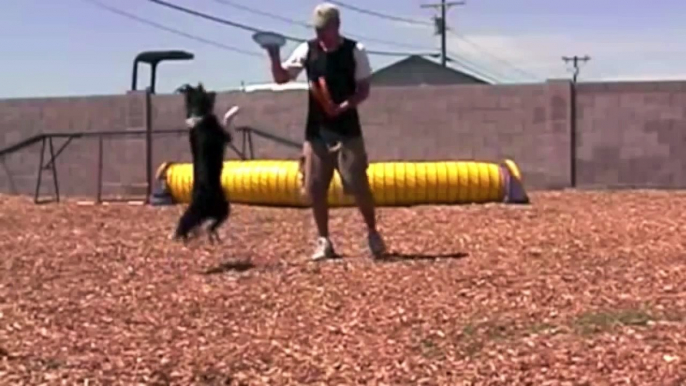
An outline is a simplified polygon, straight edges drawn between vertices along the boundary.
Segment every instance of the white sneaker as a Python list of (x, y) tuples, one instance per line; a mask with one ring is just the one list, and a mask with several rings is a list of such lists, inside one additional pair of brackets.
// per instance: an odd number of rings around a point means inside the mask
[(369, 248), (372, 255), (376, 258), (382, 257), (386, 252), (386, 246), (382, 237), (378, 232), (370, 232), (367, 239)]
[(311, 257), (312, 260), (316, 261), (335, 257), (335, 254), (333, 246), (331, 242), (328, 238), (320, 237), (317, 241), (316, 249), (315, 250)]

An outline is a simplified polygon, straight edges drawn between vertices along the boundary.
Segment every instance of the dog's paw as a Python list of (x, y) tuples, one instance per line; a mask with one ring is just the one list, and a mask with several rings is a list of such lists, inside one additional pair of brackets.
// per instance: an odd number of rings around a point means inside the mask
[(217, 232), (216, 231), (212, 231), (208, 233), (208, 238), (210, 243), (213, 244), (219, 243), (221, 240)]
[(200, 237), (202, 231), (199, 227), (197, 227), (193, 229), (189, 232), (189, 238), (196, 238)]
[(191, 129), (195, 127), (202, 119), (201, 117), (190, 117), (185, 120), (186, 125), (188, 129)]
[(185, 235), (181, 235), (176, 233), (174, 233), (168, 236), (168, 240), (174, 242), (186, 243), (188, 239), (189, 238)]

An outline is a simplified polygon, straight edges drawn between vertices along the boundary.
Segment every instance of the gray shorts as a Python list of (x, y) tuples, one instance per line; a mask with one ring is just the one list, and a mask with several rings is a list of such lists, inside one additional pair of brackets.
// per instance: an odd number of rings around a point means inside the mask
[(303, 154), (300, 160), (300, 171), (302, 178), (302, 189), (311, 197), (325, 197), (334, 174), (335, 169), (339, 172), (345, 193), (354, 195), (367, 194), (371, 192), (367, 174), (368, 160), (363, 137), (354, 138), (341, 140), (337, 146), (332, 147), (321, 140), (307, 140), (303, 146)]

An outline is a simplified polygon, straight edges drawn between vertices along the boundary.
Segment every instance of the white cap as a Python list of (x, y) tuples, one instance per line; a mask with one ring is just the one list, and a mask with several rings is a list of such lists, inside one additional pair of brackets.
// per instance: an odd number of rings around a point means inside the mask
[(313, 24), (315, 28), (322, 28), (326, 26), (330, 22), (334, 20), (340, 20), (340, 13), (338, 7), (333, 4), (325, 2), (320, 4), (315, 7), (313, 14)]

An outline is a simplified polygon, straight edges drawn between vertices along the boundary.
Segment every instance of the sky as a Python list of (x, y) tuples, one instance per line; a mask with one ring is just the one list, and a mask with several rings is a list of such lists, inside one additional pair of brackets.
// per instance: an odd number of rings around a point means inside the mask
[[(133, 56), (143, 50), (182, 49), (195, 53), (194, 61), (162, 63), (158, 71), (157, 93), (169, 93), (185, 82), (203, 82), (207, 88), (219, 91), (270, 81), (268, 61), (263, 51), (252, 41), (250, 32), (184, 14), (144, 0), (4, 0), (0, 20), (0, 32), (3, 36), (0, 65), (1, 98), (122, 94), (130, 88)], [(589, 55), (591, 60), (582, 65), (579, 81), (677, 79), (686, 79), (686, 43), (683, 16), (686, 12), (686, 2), (674, 0), (648, 2), (636, 0), (466, 0), (465, 4), (451, 8), (448, 14), (448, 50), (458, 68), (504, 83), (529, 83), (571, 76), (570, 68), (561, 60), (562, 56)], [(420, 7), (429, 0), (340, 0), (346, 4), (380, 13), (414, 20), (418, 23), (390, 20), (341, 8), (343, 32), (360, 41), (370, 50), (409, 53), (438, 52), (440, 41), (430, 24), (436, 11)], [(262, 29), (305, 38), (313, 35), (309, 28), (240, 9), (223, 1), (307, 23), (317, 0), (166, 0), (175, 4)], [(146, 25), (98, 7), (89, 1), (96, 1), (171, 28), (243, 50), (240, 54)], [(372, 67), (378, 69), (404, 57), (370, 55)], [(141, 87), (146, 87), (149, 75), (146, 68), (141, 68)], [(296, 43), (289, 43), (281, 52), (285, 58)]]

